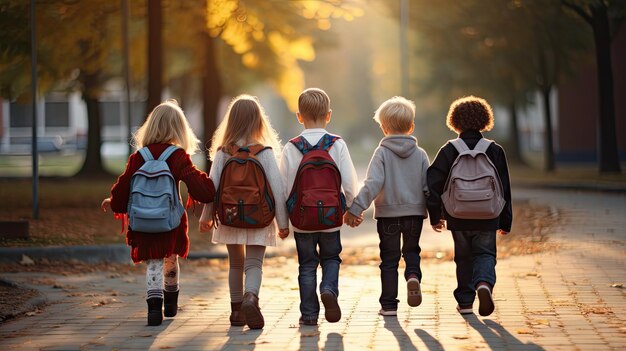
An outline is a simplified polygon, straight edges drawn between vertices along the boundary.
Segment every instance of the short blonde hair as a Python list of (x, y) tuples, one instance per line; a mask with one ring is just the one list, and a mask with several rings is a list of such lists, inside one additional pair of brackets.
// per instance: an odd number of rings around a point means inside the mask
[(137, 150), (150, 144), (161, 143), (170, 143), (178, 146), (185, 150), (190, 155), (194, 154), (199, 148), (199, 140), (194, 133), (177, 101), (173, 99), (169, 99), (155, 107), (148, 116), (145, 122), (136, 132), (133, 137), (132, 144)]
[(310, 88), (303, 91), (298, 98), (298, 111), (302, 117), (308, 120), (316, 121), (322, 118), (325, 118), (330, 110), (330, 98), (322, 89), (316, 88)]
[(387, 131), (402, 133), (408, 133), (414, 126), (414, 120), (416, 108), (414, 102), (403, 97), (399, 96), (395, 96), (382, 103), (376, 111), (373, 119)]
[(241, 141), (246, 142), (258, 142), (265, 146), (270, 146), (273, 150), (276, 157), (280, 157), (280, 142), (278, 134), (271, 124), (269, 118), (266, 114), (257, 96), (243, 94), (234, 98), (229, 105), (225, 114), (224, 118), (216, 130), (213, 136), (209, 153), (210, 159), (214, 160), (219, 148), (236, 144)]
[(459, 133), (469, 130), (484, 131), (490, 131), (494, 125), (494, 118), (492, 109), (485, 99), (474, 96), (467, 96), (458, 99), (453, 102), (450, 107), (446, 119), (446, 124), (450, 130)]

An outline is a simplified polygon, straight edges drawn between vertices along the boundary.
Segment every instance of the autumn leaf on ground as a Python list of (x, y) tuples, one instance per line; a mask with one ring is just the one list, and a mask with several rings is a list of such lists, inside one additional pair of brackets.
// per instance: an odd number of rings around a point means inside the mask
[(459, 340), (464, 340), (469, 338), (468, 336), (464, 335), (453, 335), (452, 338)]
[(516, 331), (517, 334), (532, 334), (534, 333), (530, 330), (525, 328), (521, 328)]
[(621, 283), (613, 283), (615, 284), (611, 284), (610, 286), (616, 288), (622, 289), (623, 288), (623, 284)]

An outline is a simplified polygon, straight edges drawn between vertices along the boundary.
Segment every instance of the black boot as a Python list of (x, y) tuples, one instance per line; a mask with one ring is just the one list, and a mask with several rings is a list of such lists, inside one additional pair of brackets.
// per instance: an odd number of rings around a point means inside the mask
[(260, 310), (258, 303), (258, 297), (254, 293), (250, 292), (246, 292), (244, 295), (243, 300), (241, 307), (241, 312), (243, 312), (246, 323), (250, 329), (262, 329), (264, 326), (264, 318)]
[(147, 298), (148, 310), (147, 320), (148, 322), (148, 326), (156, 326), (161, 325), (163, 318), (162, 308), (163, 306), (163, 298)]
[(234, 303), (231, 302), (231, 313), (229, 318), (231, 326), (245, 326), (246, 324), (245, 318), (243, 312), (242, 313), (241, 308), (242, 302)]
[(176, 316), (178, 308), (177, 302), (178, 300), (179, 291), (173, 292), (164, 291), (164, 313), (165, 317), (172, 317)]

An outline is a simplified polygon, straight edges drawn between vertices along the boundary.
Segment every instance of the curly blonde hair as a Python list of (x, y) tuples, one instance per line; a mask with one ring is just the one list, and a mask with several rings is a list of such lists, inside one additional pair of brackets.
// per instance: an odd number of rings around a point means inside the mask
[(492, 109), (485, 99), (474, 96), (467, 96), (458, 99), (453, 102), (450, 107), (446, 119), (446, 124), (450, 130), (459, 133), (469, 130), (484, 131), (490, 131), (494, 125), (494, 118)]

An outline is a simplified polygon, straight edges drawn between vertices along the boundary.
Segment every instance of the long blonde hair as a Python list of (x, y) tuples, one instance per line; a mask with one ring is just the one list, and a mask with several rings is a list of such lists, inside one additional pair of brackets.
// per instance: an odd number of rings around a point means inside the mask
[(156, 143), (170, 143), (178, 146), (185, 150), (188, 154), (192, 155), (199, 150), (199, 140), (194, 133), (177, 101), (173, 99), (169, 99), (154, 108), (144, 123), (133, 136), (132, 145), (137, 149)]
[(210, 158), (214, 161), (218, 149), (223, 146), (228, 146), (242, 142), (249, 143), (259, 143), (263, 145), (272, 147), (276, 158), (280, 156), (280, 142), (278, 134), (271, 124), (266, 114), (257, 97), (245, 94), (243, 94), (234, 98), (229, 105), (223, 120), (218, 127), (213, 136), (209, 153)]

